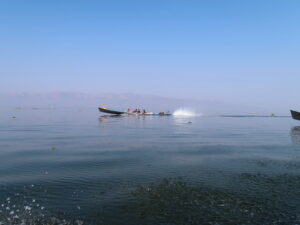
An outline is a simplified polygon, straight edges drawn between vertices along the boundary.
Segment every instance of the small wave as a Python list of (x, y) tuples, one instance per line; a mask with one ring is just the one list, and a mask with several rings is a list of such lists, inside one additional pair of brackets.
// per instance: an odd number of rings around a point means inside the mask
[(175, 116), (197, 116), (196, 112), (190, 109), (182, 108), (178, 108), (180, 109), (175, 110), (173, 114)]

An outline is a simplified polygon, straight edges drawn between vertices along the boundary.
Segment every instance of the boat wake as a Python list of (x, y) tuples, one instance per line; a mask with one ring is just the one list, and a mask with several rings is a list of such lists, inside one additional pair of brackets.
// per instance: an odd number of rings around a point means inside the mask
[(180, 108), (176, 110), (175, 110), (173, 114), (175, 116), (183, 116), (185, 117), (198, 116), (195, 111), (194, 111), (190, 109), (184, 108)]

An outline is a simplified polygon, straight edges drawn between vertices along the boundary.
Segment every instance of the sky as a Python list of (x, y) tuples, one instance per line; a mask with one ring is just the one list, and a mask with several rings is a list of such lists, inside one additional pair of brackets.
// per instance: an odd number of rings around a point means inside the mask
[(276, 109), (295, 108), (300, 110), (299, 92), (300, 74), (300, 1), (296, 0), (180, 0), (118, 0), (102, 1), (82, 0), (62, 1), (2, 0), (0, 4), (0, 92), (51, 92), (118, 93), (152, 94), (173, 97), (222, 101), (230, 103), (262, 107), (266, 106)]

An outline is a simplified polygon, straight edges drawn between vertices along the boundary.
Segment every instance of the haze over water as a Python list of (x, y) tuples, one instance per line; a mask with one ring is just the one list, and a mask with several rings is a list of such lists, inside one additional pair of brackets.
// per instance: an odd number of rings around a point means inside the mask
[(34, 109), (17, 110), (13, 109), (1, 110), (0, 125), (0, 224), (7, 224), (101, 224), (295, 224), (299, 223), (300, 195), (300, 132), (299, 123), (287, 117), (247, 118), (213, 117), (139, 116), (104, 116), (91, 107), (84, 109)]

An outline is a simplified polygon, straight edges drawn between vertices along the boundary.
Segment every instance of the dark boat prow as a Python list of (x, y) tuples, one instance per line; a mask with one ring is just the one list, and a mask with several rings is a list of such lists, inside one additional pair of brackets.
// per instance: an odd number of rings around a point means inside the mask
[(102, 112), (116, 115), (120, 115), (125, 113), (126, 112), (119, 111), (108, 109), (105, 107), (100, 107), (102, 108), (98, 108), (100, 112)]
[(296, 120), (300, 120), (300, 112), (295, 111), (291, 110), (290, 110), (292, 118)]

